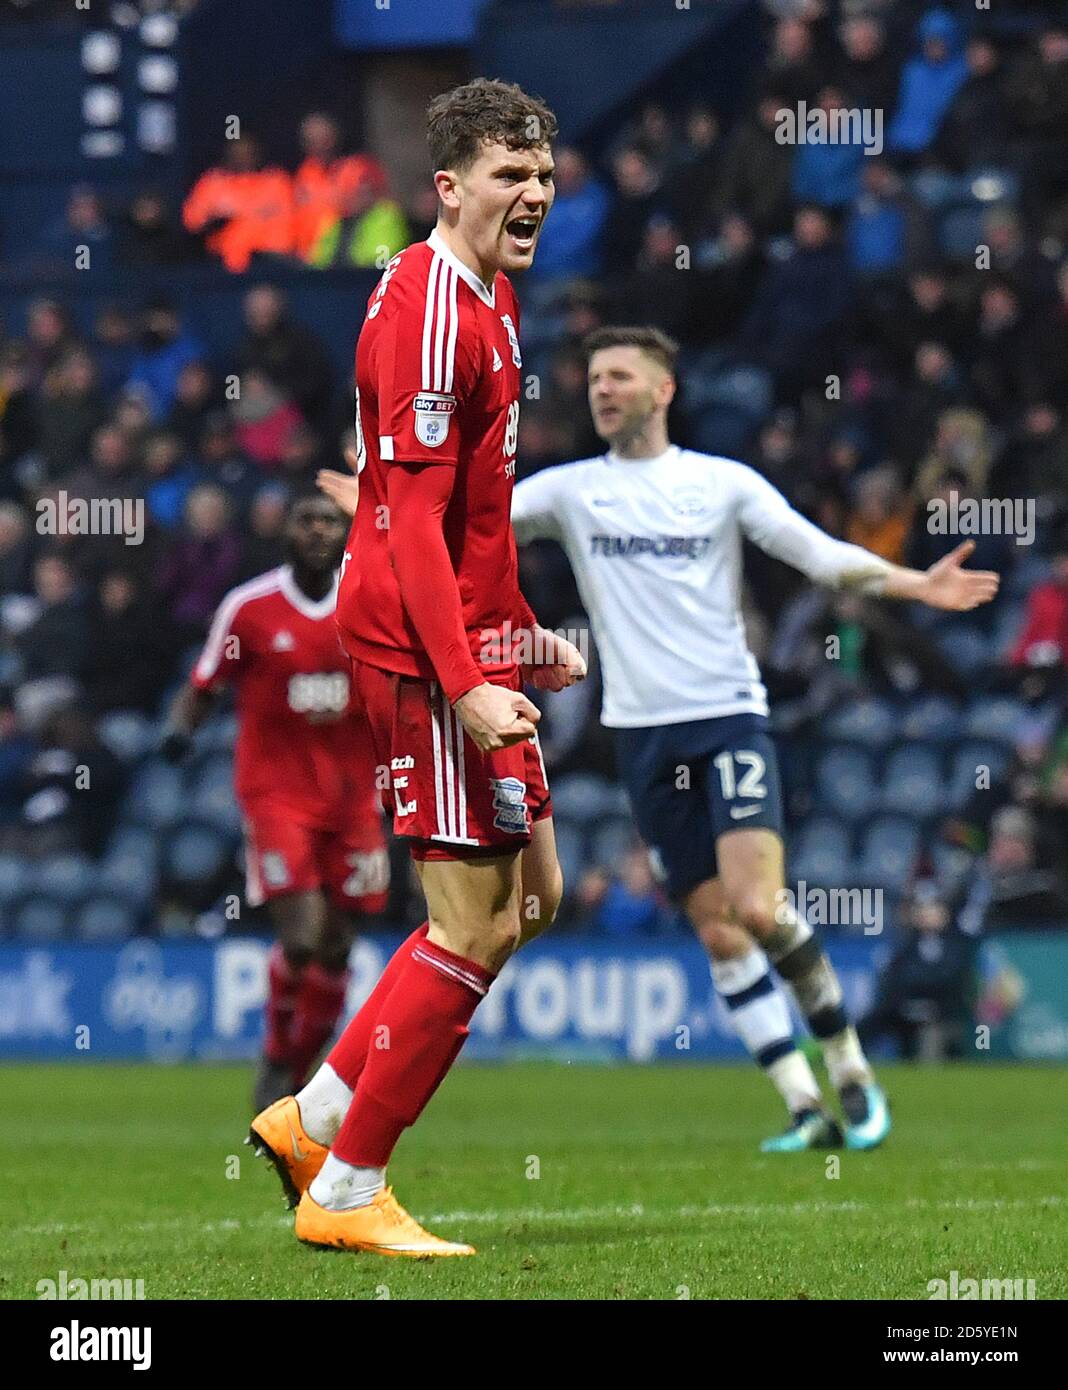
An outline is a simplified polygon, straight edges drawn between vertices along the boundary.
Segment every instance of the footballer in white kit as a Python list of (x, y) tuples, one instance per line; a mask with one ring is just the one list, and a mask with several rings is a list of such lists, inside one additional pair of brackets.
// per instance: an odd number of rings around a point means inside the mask
[[(548, 468), (517, 484), (511, 518), (519, 544), (546, 537), (558, 541), (569, 558), (601, 657), (604, 689), (602, 723), (616, 731), (617, 755), (636, 821), (673, 898), (682, 905), (711, 956), (713, 979), (743, 1042), (784, 1098), (792, 1118), (786, 1132), (762, 1144), (765, 1151), (786, 1152), (818, 1147), (873, 1148), (890, 1132), (890, 1111), (846, 1015), (838, 978), (808, 925), (785, 896), (781, 795), (764, 685), (746, 640), (740, 604), (744, 538), (823, 585), (955, 610), (971, 609), (997, 593), (997, 575), (963, 570), (969, 542), (924, 573), (896, 566), (856, 546), (832, 538), (798, 514), (766, 479), (740, 462), (679, 449), (667, 440), (667, 411), (675, 391), (676, 345), (654, 328), (605, 328), (588, 338), (589, 400), (596, 430), (609, 448), (603, 456)], [(820, 1047), (843, 1109), (844, 1133), (828, 1110), (811, 1067), (794, 1039), (787, 1003), (770, 966), (790, 987)]]

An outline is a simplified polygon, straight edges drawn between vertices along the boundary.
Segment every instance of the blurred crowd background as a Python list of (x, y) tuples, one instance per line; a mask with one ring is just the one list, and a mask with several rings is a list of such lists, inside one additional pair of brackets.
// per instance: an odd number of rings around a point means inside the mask
[[(747, 556), (746, 615), (783, 746), (794, 877), (811, 886), (880, 888), (897, 947), (876, 1022), (891, 1028), (918, 971), (933, 997), (960, 998), (976, 939), (993, 930), (1068, 925), (1068, 12), (1055, 5), (929, 8), (911, 3), (770, 3), (735, 6), (749, 29), (726, 88), (684, 67), (647, 83), (582, 140), (564, 133), (556, 150), (558, 195), (531, 273), (522, 280), (524, 376), (518, 475), (599, 452), (585, 402), (582, 336), (604, 322), (656, 323), (683, 345), (675, 442), (751, 463), (818, 525), (894, 561), (926, 568), (962, 539), (932, 527), (930, 504), (1009, 499), (1034, 526), (1025, 536), (977, 533), (974, 564), (1002, 572), (1002, 595), (988, 610), (948, 617), (823, 593), (758, 553)], [(414, 116), (400, 137), (410, 154), (405, 171), (373, 143), (343, 96), (342, 70), (314, 101), (287, 96), (264, 121), (200, 134), (206, 157), (173, 184), (175, 135), (159, 112), (138, 124), (140, 178), (94, 180), (94, 162), (111, 134), (99, 74), (82, 94), (86, 130), (74, 177), (39, 210), (33, 235), (5, 236), (0, 366), (0, 929), (20, 940), (222, 931), (219, 903), (239, 882), (239, 824), (228, 781), (233, 717), (224, 713), (202, 733), (193, 766), (177, 771), (155, 756), (161, 718), (226, 590), (282, 561), (280, 529), (288, 495), (338, 460), (352, 412), (351, 353), (368, 292), (390, 255), (431, 230), (435, 204)], [(655, 885), (616, 780), (611, 739), (598, 725), (597, 659), (589, 682), (544, 704), (544, 736), (568, 888), (563, 925), (625, 936), (686, 931)], [(104, 68), (107, 31), (134, 33), (157, 62), (210, 4), (114, 5), (107, 23), (40, 0), (0, 11), (0, 54), (37, 25), (90, 26), (77, 42)], [(66, 497), (144, 499), (148, 529), (136, 547), (120, 537), (40, 534), (38, 501)], [(546, 543), (522, 554), (524, 592), (545, 626), (586, 625), (563, 554)], [(780, 143), (781, 112), (878, 112), (879, 146)], [(416, 911), (400, 857), (390, 916)], [(471, 53), (457, 53), (455, 78), (475, 69)]]

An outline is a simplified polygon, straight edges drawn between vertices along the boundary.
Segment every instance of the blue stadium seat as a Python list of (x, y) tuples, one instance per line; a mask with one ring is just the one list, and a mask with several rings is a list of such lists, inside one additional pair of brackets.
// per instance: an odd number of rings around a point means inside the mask
[(923, 817), (934, 817), (943, 809), (944, 789), (940, 756), (932, 749), (916, 743), (906, 743), (895, 748), (888, 756), (882, 780), (880, 804), (883, 811)]
[(174, 824), (186, 810), (186, 796), (182, 771), (158, 758), (146, 762), (136, 773), (123, 805), (123, 819), (158, 829), (164, 829)]
[(968, 676), (976, 674), (995, 659), (995, 654), (991, 649), (991, 642), (976, 628), (963, 624), (953, 624), (935, 634), (937, 643), (944, 657), (959, 675)]
[(878, 817), (870, 824), (863, 837), (857, 865), (857, 879), (866, 886), (878, 887), (893, 893), (900, 893), (906, 885), (912, 873), (920, 840), (920, 832), (918, 822), (906, 816), (888, 815)]
[(989, 769), (989, 786), (994, 785), (1004, 773), (1010, 760), (1010, 754), (1004, 745), (986, 742), (969, 742), (958, 749), (953, 756), (947, 789), (948, 806), (954, 810), (960, 810), (977, 790), (977, 779), (981, 768)]
[(622, 817), (614, 817), (599, 826), (593, 836), (591, 844), (591, 858), (593, 863), (606, 868), (613, 872), (621, 872), (626, 854), (640, 844), (632, 821)]
[(17, 856), (3, 853), (0, 857), (0, 906), (7, 906), (21, 899), (25, 892), (27, 884), (27, 867), (25, 861)]
[(555, 828), (557, 855), (563, 875), (565, 895), (571, 896), (575, 893), (582, 875), (587, 865), (586, 839), (583, 833), (576, 825), (566, 822), (555, 821)]
[(211, 719), (198, 731), (195, 741), (195, 749), (198, 757), (220, 754), (231, 754), (236, 740), (237, 732), (237, 716), (233, 713), (219, 714)]
[(813, 816), (805, 821), (796, 840), (790, 858), (792, 879), (819, 885), (839, 885), (848, 881), (850, 875), (852, 834), (849, 828), (840, 821), (827, 816)]
[(919, 696), (909, 703), (904, 716), (901, 731), (904, 738), (915, 741), (944, 742), (956, 741), (960, 736), (961, 724), (960, 709), (956, 703), (946, 697), (935, 695)]
[(215, 826), (201, 822), (187, 821), (175, 827), (168, 837), (163, 853), (163, 868), (165, 877), (172, 883), (179, 885), (201, 885), (215, 878), (232, 852), (234, 841)]
[(55, 942), (63, 939), (67, 936), (69, 912), (67, 904), (53, 898), (37, 895), (27, 899), (13, 914), (12, 929), (14, 937), (24, 942)]
[(999, 659), (1003, 660), (1013, 647), (1022, 631), (1026, 616), (1026, 603), (1021, 600), (1004, 599), (999, 603), (992, 640), (992, 644)]
[(1012, 744), (1026, 715), (1026, 711), (1022, 702), (1009, 696), (980, 696), (969, 705), (964, 716), (964, 734), (974, 739), (986, 739)]
[(98, 868), (97, 886), (99, 890), (141, 906), (147, 905), (157, 890), (158, 880), (158, 843), (154, 835), (134, 827), (120, 827), (113, 836), (107, 851)]
[(817, 765), (815, 779), (819, 805), (833, 808), (836, 813), (853, 822), (863, 820), (875, 810), (879, 798), (874, 759), (866, 751), (848, 746), (830, 747), (821, 757)]
[(189, 808), (192, 815), (209, 822), (230, 834), (238, 834), (241, 828), (241, 814), (234, 795), (232, 760), (224, 754), (215, 754), (201, 764), (194, 774)]
[(890, 701), (872, 696), (866, 696), (850, 701), (829, 716), (823, 727), (822, 732), (826, 738), (836, 741), (854, 741), (876, 748), (888, 746), (895, 737), (898, 722), (896, 710)]
[(96, 866), (85, 855), (71, 854), (57, 854), (38, 861), (31, 866), (28, 872), (27, 892), (41, 893), (67, 904), (74, 904), (87, 896), (92, 889), (96, 879)]
[(72, 932), (75, 938), (87, 942), (111, 942), (124, 940), (136, 934), (138, 924), (138, 913), (130, 903), (112, 896), (94, 896), (86, 901), (74, 914)]
[(604, 777), (588, 773), (573, 773), (560, 778), (552, 787), (554, 818), (558, 820), (569, 820), (582, 825), (591, 826), (608, 815), (612, 815), (618, 805), (618, 795), (616, 787)]
[(101, 741), (123, 762), (130, 763), (138, 761), (149, 754), (155, 746), (157, 735), (153, 723), (137, 711), (116, 711), (102, 717), (98, 722), (97, 729)]

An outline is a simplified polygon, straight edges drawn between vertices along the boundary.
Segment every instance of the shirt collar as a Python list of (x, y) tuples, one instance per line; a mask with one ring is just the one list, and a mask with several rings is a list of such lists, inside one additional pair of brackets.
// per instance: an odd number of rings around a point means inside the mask
[(623, 457), (610, 450), (604, 455), (605, 461), (610, 464), (632, 465), (639, 464), (655, 464), (663, 462), (681, 453), (680, 447), (676, 445), (669, 445), (667, 449), (659, 455), (649, 458), (635, 458)]
[(446, 244), (435, 228), (427, 239), (427, 243), (433, 252), (442, 258), (476, 294), (485, 303), (491, 308), (495, 307), (495, 287), (489, 288), (467, 265), (462, 262)]
[(297, 586), (291, 565), (282, 566), (280, 589), (292, 606), (309, 619), (316, 620), (328, 617), (336, 608), (338, 584), (338, 576), (335, 574), (332, 586), (321, 600), (315, 601), (310, 598)]

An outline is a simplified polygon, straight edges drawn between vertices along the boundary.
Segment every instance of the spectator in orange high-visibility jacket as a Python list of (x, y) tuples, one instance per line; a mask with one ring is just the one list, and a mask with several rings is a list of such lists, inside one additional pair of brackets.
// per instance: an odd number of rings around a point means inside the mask
[(263, 166), (257, 142), (251, 136), (243, 136), (228, 144), (224, 166), (207, 170), (196, 183), (183, 206), (183, 222), (188, 231), (203, 235), (208, 250), (221, 258), (228, 269), (236, 273), (246, 270), (254, 253), (265, 252), (288, 255), (293, 253), (293, 187), (291, 175), (279, 168)]
[(378, 198), (387, 192), (387, 177), (382, 167), (372, 157), (362, 154), (344, 155), (339, 153), (340, 135), (337, 123), (327, 114), (313, 111), (302, 120), (300, 135), (305, 156), (293, 179), (294, 203), (294, 238), (296, 255), (307, 258), (323, 228), (345, 214), (344, 209), (363, 186), (369, 186)]

